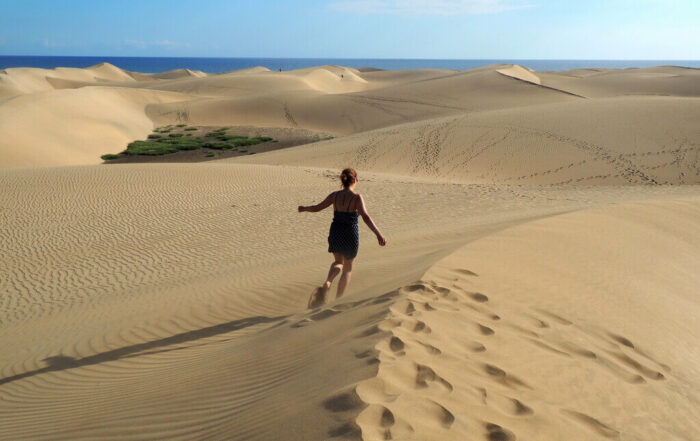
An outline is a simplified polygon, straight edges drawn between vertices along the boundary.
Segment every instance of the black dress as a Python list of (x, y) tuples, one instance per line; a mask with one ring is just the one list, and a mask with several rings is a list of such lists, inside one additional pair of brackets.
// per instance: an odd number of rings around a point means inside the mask
[[(341, 211), (335, 210), (333, 220), (331, 224), (328, 240), (329, 245), (328, 252), (333, 252), (342, 254), (347, 259), (353, 259), (357, 256), (359, 245), (358, 212)], [(348, 209), (351, 205), (356, 195), (352, 197), (347, 205)]]

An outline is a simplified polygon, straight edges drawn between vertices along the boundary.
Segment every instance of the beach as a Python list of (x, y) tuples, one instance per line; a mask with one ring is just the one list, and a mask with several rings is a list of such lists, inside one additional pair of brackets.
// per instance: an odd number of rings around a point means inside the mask
[[(699, 431), (700, 353), (697, 349), (700, 272), (700, 70), (670, 66), (635, 69), (580, 69), (560, 72), (532, 70), (521, 65), (495, 65), (464, 71), (429, 69), (399, 71), (326, 66), (279, 72), (260, 67), (216, 74), (186, 69), (157, 73), (130, 72), (106, 63), (86, 68), (10, 68), (0, 71), (0, 335), (0, 439), (13, 440), (278, 440), (692, 440)], [(368, 210), (388, 240), (386, 248), (361, 224), (360, 249), (347, 295), (312, 310), (306, 307), (311, 292), (322, 283), (332, 258), (326, 251), (331, 209), (318, 214), (297, 213), (297, 206), (318, 203), (339, 187), (338, 174), (343, 167), (355, 167)], [(111, 164), (100, 156), (122, 152), (129, 143), (180, 125), (196, 134), (227, 126), (230, 134), (276, 139), (227, 156), (216, 150), (196, 150)]]

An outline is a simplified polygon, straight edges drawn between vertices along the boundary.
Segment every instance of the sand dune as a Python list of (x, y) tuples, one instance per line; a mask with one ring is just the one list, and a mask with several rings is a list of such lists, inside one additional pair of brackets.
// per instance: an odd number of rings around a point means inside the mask
[[(139, 74), (103, 64), (84, 69), (8, 69), (0, 73), (0, 334), (0, 440), (386, 440), (690, 440), (698, 430), (697, 321), (697, 263), (700, 253), (700, 113), (697, 70), (671, 67), (627, 70), (591, 69), (554, 73), (513, 65), (494, 65), (468, 71), (426, 70), (400, 72), (327, 66), (284, 72), (255, 68), (212, 75), (184, 69), (158, 74)], [(201, 163), (99, 164), (101, 154), (119, 151), (157, 126), (176, 123), (239, 127), (336, 135), (334, 139), (253, 155)], [(330, 263), (325, 236), (332, 213), (298, 214), (296, 206), (320, 201), (337, 187), (338, 168), (357, 167), (368, 208), (390, 242), (382, 249), (362, 226), (360, 251), (348, 296), (307, 311), (308, 294), (321, 282)]]
[(36, 68), (10, 68), (0, 71), (0, 96), (9, 96), (47, 91), (55, 88), (52, 81), (57, 82), (63, 81), (81, 83), (127, 82), (131, 83), (135, 80), (126, 72), (108, 63), (101, 64), (83, 69), (73, 68), (42, 69)]
[(96, 164), (101, 162), (99, 157), (106, 153), (123, 150), (126, 144), (136, 139), (144, 138), (153, 129), (153, 122), (146, 116), (145, 107), (154, 103), (180, 101), (188, 98), (185, 94), (124, 88), (90, 87), (71, 90), (59, 90), (18, 96), (0, 105), (0, 165), (17, 167), (68, 165), (77, 163), (86, 164)]
[[(700, 119), (700, 107), (695, 99), (636, 97), (578, 101), (439, 118), (396, 126), (300, 147), (294, 150), (283, 150), (241, 159), (239, 161), (341, 168), (346, 164), (354, 164), (363, 169), (465, 182), (524, 184), (661, 184), (700, 183), (699, 128), (694, 122)], [(666, 130), (657, 130), (660, 124)]]
[(649, 95), (699, 97), (700, 93), (700, 70), (668, 66), (653, 68), (620, 70), (582, 71), (573, 71), (558, 73), (537, 73), (542, 80), (542, 84), (591, 98), (630, 95)]

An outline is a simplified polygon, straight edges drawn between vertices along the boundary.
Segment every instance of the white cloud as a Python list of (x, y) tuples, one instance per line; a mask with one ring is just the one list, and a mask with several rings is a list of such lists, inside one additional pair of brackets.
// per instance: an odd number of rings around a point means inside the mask
[(520, 1), (506, 0), (347, 0), (334, 2), (330, 6), (334, 9), (344, 12), (359, 14), (386, 14), (407, 16), (414, 15), (455, 15), (478, 14), (487, 14), (532, 7), (532, 5)]
[(57, 41), (48, 39), (43, 39), (42, 43), (43, 46), (49, 48), (61, 47), (66, 46), (64, 43)]
[(141, 49), (145, 49), (147, 46), (146, 42), (145, 42), (141, 40), (124, 40), (123, 43), (126, 46), (133, 47)]
[(149, 47), (172, 48), (189, 47), (192, 45), (186, 42), (184, 43), (175, 42), (168, 40), (147, 41), (141, 40), (123, 40), (123, 45), (139, 49), (145, 49)]

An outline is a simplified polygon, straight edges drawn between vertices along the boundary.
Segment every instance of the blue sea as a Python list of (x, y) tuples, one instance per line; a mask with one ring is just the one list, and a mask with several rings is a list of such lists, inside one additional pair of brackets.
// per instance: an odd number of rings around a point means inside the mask
[(509, 64), (518, 64), (540, 71), (559, 71), (582, 68), (639, 68), (666, 65), (700, 68), (700, 60), (539, 60), (493, 59), (489, 60), (467, 59), (463, 60), (453, 59), (345, 59), (323, 58), (209, 58), (159, 57), (110, 57), (76, 56), (0, 56), (0, 69), (15, 67), (36, 67), (40, 68), (71, 67), (83, 68), (104, 62), (110, 63), (125, 70), (147, 73), (152, 73), (184, 68), (212, 73), (229, 71), (258, 66), (263, 66), (273, 70), (291, 70), (322, 65), (339, 65), (356, 68), (365, 67), (393, 70), (406, 70), (432, 68), (458, 70), (467, 70), (498, 63)]

